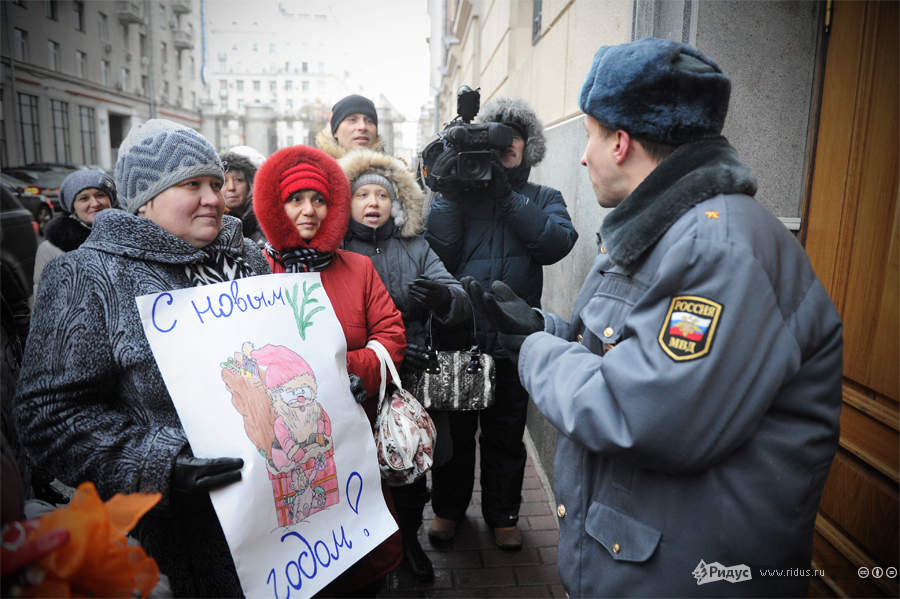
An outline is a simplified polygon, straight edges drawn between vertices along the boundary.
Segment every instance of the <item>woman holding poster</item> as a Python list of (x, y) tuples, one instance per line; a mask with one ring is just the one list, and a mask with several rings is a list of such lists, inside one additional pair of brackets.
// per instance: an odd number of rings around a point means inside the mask
[(240, 480), (242, 460), (234, 458), (195, 459), (145, 335), (135, 300), (138, 296), (269, 273), (269, 266), (254, 243), (243, 238), (240, 220), (224, 215), (222, 164), (213, 146), (195, 131), (167, 120), (152, 119), (132, 129), (120, 146), (115, 175), (122, 210), (104, 210), (96, 215), (89, 238), (77, 249), (54, 260), (46, 267), (36, 301), (17, 390), (16, 420), (29, 456), (71, 487), (91, 480), (104, 500), (117, 493), (162, 492), (162, 502), (143, 517), (133, 533), (169, 579), (174, 596), (240, 596), (241, 588), (229, 549), (207, 491)]
[[(380, 377), (379, 359), (373, 351), (364, 346), (370, 340), (378, 340), (388, 351), (396, 364), (402, 361), (405, 344), (405, 333), (401, 316), (369, 259), (358, 254), (338, 249), (347, 229), (350, 212), (350, 187), (346, 177), (335, 160), (320, 150), (305, 146), (294, 146), (277, 151), (268, 158), (257, 173), (254, 188), (254, 206), (260, 226), (268, 241), (265, 251), (273, 272), (320, 272), (322, 284), (340, 322), (347, 344), (347, 368), (351, 381), (351, 389), (365, 410), (370, 422), (374, 421)], [(394, 534), (322, 590), (324, 596), (347, 594), (373, 596), (384, 576), (398, 566), (401, 560), (400, 532)], [(383, 486), (386, 503), (393, 510), (390, 495)]]

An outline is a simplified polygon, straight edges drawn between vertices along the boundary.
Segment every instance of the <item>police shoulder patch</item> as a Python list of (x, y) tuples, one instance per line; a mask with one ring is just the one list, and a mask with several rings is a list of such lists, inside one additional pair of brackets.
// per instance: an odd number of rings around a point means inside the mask
[(664, 352), (675, 361), (685, 361), (699, 358), (709, 353), (720, 317), (723, 311), (723, 304), (698, 296), (677, 296), (672, 299), (658, 337), (659, 344)]

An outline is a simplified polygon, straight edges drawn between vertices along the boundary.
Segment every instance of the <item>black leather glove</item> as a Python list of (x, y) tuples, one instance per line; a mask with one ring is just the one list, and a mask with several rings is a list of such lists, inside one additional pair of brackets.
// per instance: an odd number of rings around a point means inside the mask
[(422, 370), (428, 367), (436, 358), (435, 352), (427, 347), (422, 345), (407, 343), (405, 352), (404, 363), (416, 369)]
[(425, 307), (429, 311), (446, 312), (450, 305), (451, 297), (449, 290), (446, 285), (424, 277), (419, 277), (408, 285), (410, 298)]
[(351, 373), (348, 375), (349, 379), (351, 392), (356, 402), (360, 404), (364, 403), (368, 397), (362, 380), (358, 375), (356, 375)]
[(425, 181), (427, 186), (432, 190), (440, 193), (450, 200), (456, 201), (462, 189), (462, 184), (456, 176), (458, 152), (454, 149), (448, 148), (437, 158), (427, 174)]
[(511, 334), (527, 335), (544, 329), (543, 317), (521, 298), (507, 285), (501, 281), (493, 281), (492, 286), (492, 293), (484, 293), (477, 281), (471, 277), (465, 277), (462, 281), (474, 304), (476, 309), (487, 315), (499, 332)]
[(501, 201), (508, 200), (512, 191), (507, 172), (501, 163), (496, 159), (492, 159), (491, 164), (491, 179), (488, 183), (486, 189), (486, 193), (488, 197), (496, 201)]
[(239, 458), (199, 458), (185, 454), (180, 454), (176, 458), (172, 474), (172, 487), (174, 492), (185, 494), (193, 494), (213, 490), (241, 480), (241, 470), (244, 464), (243, 460)]

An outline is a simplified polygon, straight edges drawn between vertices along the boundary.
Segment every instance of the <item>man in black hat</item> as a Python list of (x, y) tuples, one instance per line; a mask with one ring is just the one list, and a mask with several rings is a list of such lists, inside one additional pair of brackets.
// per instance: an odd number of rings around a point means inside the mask
[(364, 96), (353, 94), (342, 99), (333, 106), (329, 123), (324, 129), (317, 134), (315, 145), (336, 159), (343, 157), (349, 151), (359, 148), (368, 148), (378, 151), (382, 151), (382, 144), (377, 132), (378, 120), (377, 112), (373, 102)]
[(468, 285), (476, 301), (494, 318), (502, 345), (518, 360), (518, 374), (539, 410), (559, 431), (554, 472), (559, 530), (559, 571), (569, 596), (806, 596), (808, 588), (813, 531), (818, 503), (837, 444), (841, 398), (842, 330), (840, 318), (799, 243), (782, 224), (755, 201), (756, 181), (721, 133), (728, 106), (731, 83), (714, 62), (694, 48), (672, 41), (651, 38), (599, 49), (579, 95), (589, 141), (582, 158), (600, 205), (613, 209), (602, 222), (602, 244), (573, 309), (571, 322), (535, 309), (500, 282), (484, 297), (478, 285)]

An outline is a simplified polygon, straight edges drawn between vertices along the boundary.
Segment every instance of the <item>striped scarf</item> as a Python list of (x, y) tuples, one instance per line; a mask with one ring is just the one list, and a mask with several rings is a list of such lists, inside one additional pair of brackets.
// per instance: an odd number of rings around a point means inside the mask
[(323, 252), (310, 248), (306, 248), (300, 247), (280, 252), (268, 243), (266, 243), (265, 248), (266, 253), (276, 262), (283, 266), (286, 272), (291, 273), (314, 272), (319, 272), (325, 269), (332, 263), (335, 254), (333, 251), (329, 252)]
[(231, 255), (233, 249), (219, 243), (215, 242), (201, 249), (206, 257), (199, 262), (185, 265), (185, 272), (192, 285), (197, 286), (218, 283), (251, 276), (255, 274), (240, 254)]

